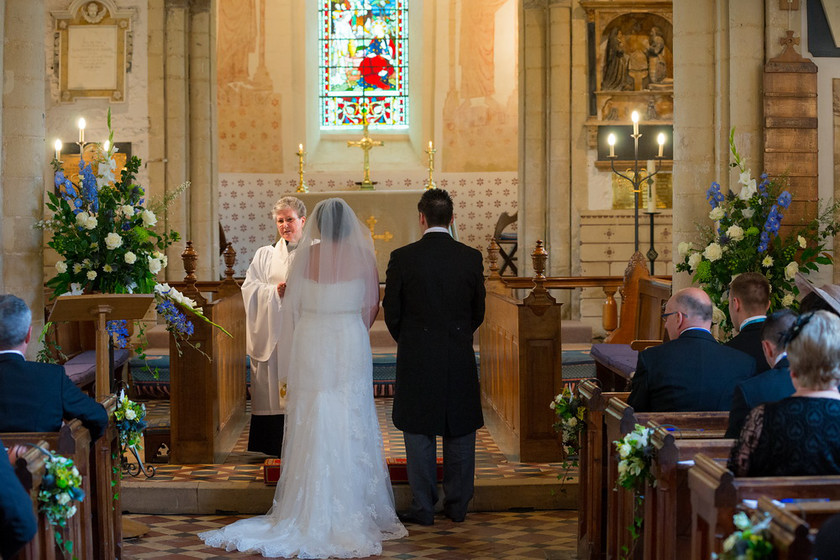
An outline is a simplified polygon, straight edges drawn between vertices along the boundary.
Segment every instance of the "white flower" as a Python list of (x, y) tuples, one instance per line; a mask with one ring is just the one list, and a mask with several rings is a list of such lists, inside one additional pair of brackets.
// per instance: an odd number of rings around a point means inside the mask
[(785, 278), (788, 280), (793, 280), (796, 274), (799, 270), (798, 264), (795, 261), (791, 261), (784, 269)]
[(714, 221), (718, 221), (724, 217), (725, 213), (722, 207), (719, 206), (712, 209), (709, 214), (709, 218)]
[(70, 286), (70, 290), (69, 294), (72, 295), (82, 295), (83, 291), (80, 283), (71, 283)]
[(58, 494), (57, 493), (56, 500), (60, 505), (65, 505), (69, 503), (71, 499), (69, 494), (66, 492), (62, 492)]
[(67, 511), (67, 516), (68, 518), (74, 516), (77, 511), (77, 507), (75, 506), (71, 506)]
[(105, 245), (109, 250), (113, 250), (123, 245), (123, 240), (121, 236), (114, 232), (110, 232), (105, 238)]
[(73, 272), (74, 274), (78, 274), (80, 273), (82, 269), (82, 265), (79, 263), (75, 263), (73, 266)]
[(90, 280), (94, 280), (97, 276), (97, 272), (93, 270), (89, 270), (86, 275), (89, 281)]
[(740, 226), (736, 225), (732, 225), (727, 229), (726, 234), (732, 241), (741, 241), (744, 237), (744, 230)]
[(577, 419), (575, 417), (571, 417), (567, 422), (570, 427), (574, 428), (578, 423)]
[(103, 271), (107, 273), (109, 273), (113, 271), (113, 267), (109, 264), (105, 264), (103, 267)]
[(55, 265), (55, 267), (58, 273), (65, 273), (67, 270), (67, 265), (65, 261), (58, 261)]
[(714, 305), (712, 315), (712, 322), (715, 324), (721, 324), (725, 319), (725, 315), (723, 311)]
[(133, 216), (135, 210), (133, 206), (129, 205), (123, 205), (119, 207), (119, 209), (120, 213), (125, 217), (129, 218)]
[(142, 220), (145, 227), (149, 227), (153, 226), (157, 223), (157, 219), (154, 213), (148, 209), (144, 209), (141, 213)]
[(167, 284), (169, 283), (159, 283), (155, 285), (154, 290), (155, 294), (163, 295), (171, 291), (172, 288)]
[(554, 410), (556, 406), (556, 403), (553, 401), (552, 401), (549, 406), (550, 406), (550, 409)]
[(774, 262), (774, 261), (772, 257), (768, 255), (763, 259), (761, 263), (763, 267), (768, 268), (772, 266)]
[(631, 447), (628, 443), (623, 443), (618, 446), (618, 451), (621, 458), (625, 458), (629, 455), (631, 451)]
[(681, 257), (686, 257), (692, 248), (693, 248), (692, 243), (688, 242), (680, 242), (678, 245), (678, 251)]
[(797, 240), (799, 244), (800, 248), (805, 249), (807, 246), (807, 242), (805, 238), (801, 236), (797, 236)]
[(747, 209), (742, 210), (742, 214), (746, 219), (750, 219), (753, 217), (754, 213), (754, 209), (750, 208), (745, 208)]
[(688, 263), (692, 271), (695, 271), (697, 267), (702, 260), (702, 253), (692, 253), (688, 258)]
[(136, 419), (136, 412), (132, 409), (130, 408), (125, 411), (125, 418), (128, 420), (132, 420)]
[(151, 273), (155, 274), (161, 270), (161, 262), (157, 259), (151, 258), (151, 256), (148, 260), (148, 263), (149, 269)]
[(743, 185), (738, 197), (742, 200), (747, 200), (754, 195), (757, 191), (756, 183), (755, 179), (751, 178), (750, 169), (741, 173), (738, 182)]
[(626, 474), (627, 470), (628, 467), (627, 462), (622, 460), (623, 461), (619, 461), (618, 468), (619, 476), (622, 477)]
[(794, 302), (794, 296), (792, 293), (788, 293), (782, 298), (781, 302), (782, 306), (786, 307), (786, 308), (791, 306)]
[(703, 252), (703, 256), (712, 262), (720, 259), (722, 255), (722, 250), (721, 246), (717, 243), (714, 242), (709, 244)]
[(96, 217), (91, 215), (85, 211), (83, 211), (77, 214), (75, 219), (77, 226), (85, 229), (90, 230), (94, 229), (97, 225)]
[(135, 263), (137, 258), (135, 254), (133, 252), (129, 251), (124, 255), (124, 259), (127, 264), (133, 264)]

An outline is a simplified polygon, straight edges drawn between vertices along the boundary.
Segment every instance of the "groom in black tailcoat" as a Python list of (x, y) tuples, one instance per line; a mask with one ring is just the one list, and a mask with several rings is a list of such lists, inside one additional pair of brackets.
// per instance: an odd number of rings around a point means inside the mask
[(473, 334), (484, 319), (485, 293), (481, 252), (453, 240), (448, 230), (453, 218), (453, 202), (445, 190), (431, 189), (424, 192), (418, 205), (420, 225), (425, 232), (422, 239), (392, 252), (388, 266), (383, 304), (386, 325), (397, 343), (396, 388), (393, 409), (393, 420), (396, 427), (404, 432), (407, 462), (407, 474), (413, 497), (410, 510), (399, 517), (405, 522), (432, 525), (438, 496), (436, 478), (436, 436), (443, 436), (444, 514), (454, 522), (463, 521), (474, 490), (475, 450), (475, 431), (483, 425), (478, 377), (473, 346)]

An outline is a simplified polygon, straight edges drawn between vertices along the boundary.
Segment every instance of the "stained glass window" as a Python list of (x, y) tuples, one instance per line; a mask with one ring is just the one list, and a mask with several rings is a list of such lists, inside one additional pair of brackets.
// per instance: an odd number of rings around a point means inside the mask
[(409, 123), (408, 90), (408, 0), (321, 0), (319, 12), (320, 30), (320, 112), (322, 129), (336, 129), (361, 126), (365, 112), (370, 126), (378, 128), (407, 128)]

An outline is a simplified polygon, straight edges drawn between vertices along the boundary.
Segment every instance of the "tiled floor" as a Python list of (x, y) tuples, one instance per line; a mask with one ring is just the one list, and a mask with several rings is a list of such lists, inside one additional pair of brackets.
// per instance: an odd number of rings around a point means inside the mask
[[(409, 537), (383, 543), (383, 554), (377, 557), (407, 560), (418, 558), (440, 560), (456, 559), (489, 560), (515, 560), (519, 559), (568, 560), (575, 558), (577, 513), (573, 511), (535, 511), (531, 512), (498, 512), (469, 514), (465, 523), (454, 523), (439, 517), (434, 526), (425, 527), (409, 525)], [(123, 558), (130, 560), (161, 558), (172, 559), (256, 559), (260, 556), (247, 553), (231, 552), (206, 547), (195, 534), (230, 523), (242, 517), (222, 516), (164, 516), (130, 515), (131, 519), (148, 524), (151, 532), (139, 539), (125, 542)]]
[[(247, 453), (248, 425), (246, 425), (232, 452), (223, 465), (184, 465), (156, 464), (156, 476), (146, 482), (165, 481), (263, 481), (262, 465), (267, 456), (257, 453)], [(477, 432), (476, 465), (476, 479), (489, 479), (556, 478), (561, 468), (560, 463), (544, 463), (538, 464), (509, 462), (501, 452), (486, 427)], [(383, 437), (385, 456), (397, 458), (405, 456), (402, 433), (394, 427), (391, 418), (392, 398), (377, 398), (375, 401)], [(151, 401), (146, 404), (148, 409), (147, 418), (152, 426), (162, 421), (168, 421), (169, 412), (168, 401)], [(135, 480), (142, 482), (146, 480), (142, 476)], [(439, 439), (439, 456), (441, 443)]]

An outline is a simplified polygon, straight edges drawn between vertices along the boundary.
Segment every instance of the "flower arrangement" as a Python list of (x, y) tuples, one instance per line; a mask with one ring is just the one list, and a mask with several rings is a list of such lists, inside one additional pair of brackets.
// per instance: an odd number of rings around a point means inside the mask
[(141, 446), (140, 442), (144, 431), (147, 425), (145, 420), (146, 412), (145, 404), (135, 402), (129, 399), (122, 389), (118, 395), (117, 406), (114, 413), (115, 424), (118, 430), (120, 443), (123, 449), (130, 447), (139, 449)]
[(745, 272), (758, 272), (766, 276), (773, 288), (771, 295), (771, 309), (795, 307), (798, 290), (793, 282), (796, 272), (807, 273), (832, 262), (831, 256), (825, 252), (826, 239), (834, 235), (838, 229), (833, 217), (840, 205), (836, 204), (821, 209), (818, 217), (785, 237), (780, 236), (779, 231), (784, 215), (793, 200), (790, 192), (784, 189), (784, 181), (772, 180), (762, 173), (759, 182), (754, 178), (734, 144), (734, 127), (730, 133), (729, 142), (734, 161), (730, 165), (739, 169), (740, 192), (723, 193), (719, 184), (715, 181), (705, 193), (711, 208), (709, 215), (712, 225), (697, 225), (701, 235), (699, 245), (689, 242), (679, 242), (678, 249), (681, 260), (675, 269), (692, 273), (694, 282), (700, 284), (710, 297), (714, 305), (713, 323), (717, 324), (726, 337), (732, 330), (728, 307), (729, 284), (734, 277)]
[(733, 517), (733, 521), (737, 529), (722, 544), (723, 553), (719, 555), (714, 554), (713, 558), (724, 560), (757, 560), (772, 558), (773, 545), (769, 540), (769, 527), (772, 519), (767, 512), (760, 513), (756, 512), (751, 519), (745, 512), (738, 512)]
[(48, 521), (55, 529), (54, 534), (55, 542), (63, 552), (72, 554), (73, 548), (73, 542), (62, 537), (60, 529), (65, 528), (69, 519), (77, 513), (77, 506), (73, 503), (83, 501), (85, 496), (80, 473), (72, 460), (53, 453), (47, 450), (41, 449), (48, 456), (45, 462), (45, 473), (42, 479), (38, 496), (39, 510), (44, 513)]
[(555, 413), (556, 421), (553, 425), (554, 430), (561, 435), (561, 441), (564, 453), (564, 458), (562, 464), (563, 471), (558, 477), (561, 481), (561, 487), (568, 478), (569, 470), (579, 465), (578, 457), (580, 450), (581, 436), (586, 426), (584, 420), (587, 409), (568, 387), (564, 387), (563, 391), (554, 397), (549, 406)]
[(646, 481), (655, 485), (655, 479), (651, 472), (651, 466), (654, 454), (654, 448), (650, 440), (653, 429), (636, 424), (633, 431), (624, 436), (621, 440), (613, 442), (619, 455), (617, 484), (623, 488), (634, 490), (640, 490)]

